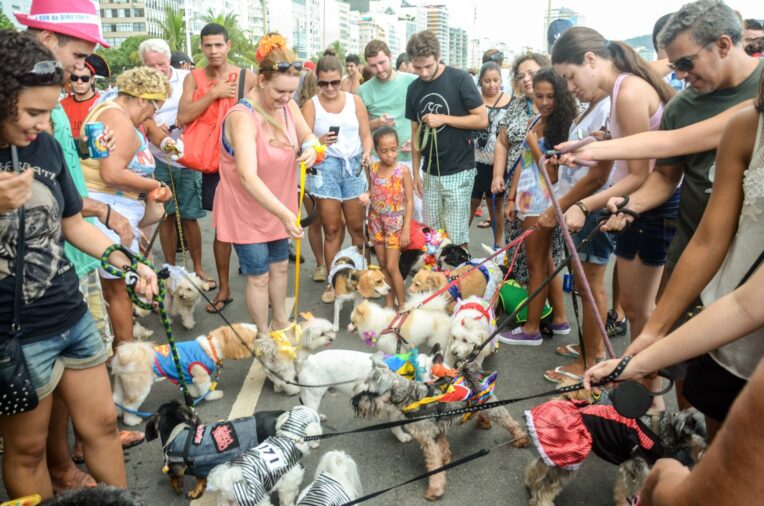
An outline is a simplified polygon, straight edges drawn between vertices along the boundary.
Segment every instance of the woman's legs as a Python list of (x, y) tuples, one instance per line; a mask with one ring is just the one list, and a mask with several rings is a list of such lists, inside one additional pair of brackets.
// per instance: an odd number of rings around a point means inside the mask
[(127, 292), (126, 286), (123, 279), (111, 279), (101, 278), (101, 282), (103, 291), (103, 295), (107, 305), (107, 311), (111, 322), (114, 335), (113, 348), (116, 349), (118, 345), (124, 342), (128, 342), (132, 340), (132, 330), (133, 322), (132, 303)]
[(473, 197), (472, 199), (471, 197), (470, 212), (470, 227), (472, 224), (472, 222), (475, 216), (476, 211), (480, 205), (482, 199), (483, 198), (479, 199)]
[[(525, 242), (529, 275), (528, 294), (532, 293), (540, 287), (543, 280), (549, 275), (549, 264), (551, 237), (552, 231), (541, 228), (537, 228), (535, 232), (528, 236)], [(528, 318), (523, 328), (526, 334), (534, 335), (539, 333), (541, 316), (549, 289), (546, 287), (528, 303)], [(523, 230), (527, 230), (537, 223), (538, 217), (526, 217), (523, 222)]]
[[(553, 323), (558, 324), (567, 323), (566, 310), (563, 287), (562, 278), (563, 277), (558, 274), (549, 282), (548, 297), (553, 310)], [(548, 259), (548, 268), (546, 276), (552, 275), (556, 268), (551, 254), (550, 252)]]
[(391, 282), (389, 282), (395, 293), (397, 301), (397, 307), (400, 308), (404, 305), (405, 299), (405, 291), (404, 282), (401, 274), (399, 268), (400, 250), (392, 248), (385, 248), (385, 271)]
[(269, 284), (269, 272), (261, 275), (248, 275), (247, 278), (245, 296), (249, 315), (251, 319), (255, 324), (259, 331), (267, 333), (268, 329)]
[[(328, 269), (328, 266), (325, 265), (324, 256), (324, 241), (320, 214), (309, 227), (308, 232), (308, 237), (311, 249), (315, 259), (317, 268), (323, 266)], [(308, 215), (312, 210), (314, 204), (312, 200), (307, 199), (303, 202)]]
[(351, 241), (353, 245), (362, 246), (364, 242), (364, 225), (365, 207), (360, 203), (359, 199), (356, 198), (342, 202), (342, 209), (346, 222), (347, 229), (351, 236)]
[[(380, 267), (385, 276), (385, 280), (391, 287), (394, 286), (390, 272), (387, 269), (387, 258), (386, 253), (387, 251), (384, 244), (374, 244), (375, 253)], [(392, 291), (385, 296), (385, 306), (393, 309), (395, 301), (395, 293)]]
[(634, 260), (628, 260), (621, 257), (617, 257), (618, 279), (620, 291), (619, 297), (630, 326), (632, 340), (639, 336), (645, 323), (654, 310), (657, 293), (663, 269), (663, 266), (649, 266), (642, 263), (641, 259), (637, 256)]
[(488, 197), (488, 204), (490, 219), (494, 228), (494, 246), (499, 246), (504, 237), (504, 196), (491, 196)]
[(324, 234), (324, 252), (323, 256), (327, 267), (331, 266), (335, 256), (340, 249), (341, 243), (343, 223), (342, 218), (342, 205), (338, 200), (323, 198), (317, 199), (320, 218)]
[(3, 479), (9, 497), (15, 498), (33, 494), (40, 494), (43, 499), (52, 496), (52, 487), (46, 464), (46, 443), (52, 403), (52, 395), (40, 400), (37, 407), (31, 411), (8, 417), (0, 417), (0, 432), (4, 438), (4, 451), (2, 468), (3, 474)]
[(63, 400), (58, 392), (54, 391), (52, 396), (53, 400), (46, 450), (47, 464), (54, 492), (86, 486), (95, 486), (97, 482), (88, 474), (83, 472), (74, 464), (68, 443), (69, 414)]
[(289, 318), (287, 314), (286, 303), (288, 261), (274, 262), (269, 265), (268, 295), (270, 299), (272, 307), (272, 328), (277, 330), (285, 328), (289, 323)]

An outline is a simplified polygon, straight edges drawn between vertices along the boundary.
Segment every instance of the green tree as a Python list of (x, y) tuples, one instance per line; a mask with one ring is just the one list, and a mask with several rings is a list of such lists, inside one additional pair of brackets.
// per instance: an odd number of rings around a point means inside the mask
[(5, 30), (16, 31), (16, 27), (15, 26), (12, 22), (4, 13), (0, 11), (0, 30)]
[(168, 7), (165, 10), (165, 21), (161, 24), (162, 32), (162, 37), (168, 44), (172, 52), (185, 50), (186, 30), (183, 11), (175, 11)]
[(151, 37), (148, 36), (134, 36), (128, 38), (118, 46), (107, 49), (99, 48), (96, 52), (102, 56), (106, 60), (110, 67), (113, 76), (117, 76), (126, 70), (140, 65), (140, 59), (137, 49), (141, 42)]
[[(220, 24), (227, 30), (229, 38), (232, 44), (228, 57), (231, 62), (238, 66), (252, 68), (256, 67), (255, 55), (257, 46), (253, 44), (251, 34), (241, 29), (238, 20), (238, 15), (230, 13), (224, 14), (215, 14), (211, 8), (202, 18), (205, 24), (214, 23)], [(206, 58), (201, 50), (200, 37), (197, 35), (192, 38), (192, 43), (194, 54), (192, 57), (197, 65), (202, 66), (206, 65)]]

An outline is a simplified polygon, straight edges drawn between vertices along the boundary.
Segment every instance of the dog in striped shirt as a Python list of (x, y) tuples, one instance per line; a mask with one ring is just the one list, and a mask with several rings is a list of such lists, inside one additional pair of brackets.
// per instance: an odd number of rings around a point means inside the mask
[(315, 480), (303, 490), (298, 499), (297, 506), (340, 506), (361, 496), (363, 492), (356, 463), (349, 455), (341, 451), (330, 451), (321, 458), (315, 473)]

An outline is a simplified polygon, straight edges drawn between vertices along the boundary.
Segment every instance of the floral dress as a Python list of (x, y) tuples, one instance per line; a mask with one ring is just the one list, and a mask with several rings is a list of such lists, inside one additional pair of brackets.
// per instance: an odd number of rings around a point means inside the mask
[(405, 207), (405, 196), (402, 171), (409, 169), (405, 164), (398, 164), (389, 176), (382, 178), (379, 174), (379, 168), (380, 162), (374, 162), (370, 169), (371, 183), (369, 216), (368, 218), (369, 234), (374, 244), (384, 244), (387, 249), (400, 249), (400, 233), (403, 227)]

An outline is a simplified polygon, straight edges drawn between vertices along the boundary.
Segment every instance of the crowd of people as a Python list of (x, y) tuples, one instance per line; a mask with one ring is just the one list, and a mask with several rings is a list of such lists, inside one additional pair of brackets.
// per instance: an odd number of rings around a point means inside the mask
[[(68, 1), (68, 16), (47, 16), (61, 9), (49, 0), (32, 0), (30, 15), (16, 14), (26, 32), (0, 31), (0, 51), (7, 69), (0, 79), (0, 221), (3, 225), (0, 271), (3, 336), (0, 360), (12, 355), (15, 345), (39, 401), (22, 412), (0, 414), (0, 434), (4, 439), (3, 480), (10, 497), (52, 493), (97, 482), (127, 487), (122, 449), (142, 442), (142, 433), (118, 430), (106, 365), (115, 346), (133, 339), (133, 308), (125, 280), (106, 271), (101, 258), (112, 243), (123, 246), (106, 259), (118, 269), (131, 263), (124, 251), (151, 254), (149, 239), (157, 229), (163, 261), (174, 266), (180, 249), (185, 267), (218, 291), (206, 311), (218, 314), (234, 301), (229, 281), (232, 251), (247, 282), (243, 301), (260, 332), (278, 331), (290, 325), (286, 304), (291, 241), (307, 236), (317, 267), (311, 279), (327, 284), (320, 301), (335, 302), (330, 269), (346, 238), (361, 250), (370, 245), (391, 289), (385, 305), (402, 308), (406, 294), (398, 260), (420, 226), (440, 231), (469, 252), (471, 224), (485, 204), (488, 215), (477, 227), (491, 228), (494, 250), (523, 237), (510, 275), (530, 293), (540, 291), (529, 303), (526, 322), (498, 336), (509, 345), (540, 345), (545, 333), (570, 334), (562, 275), (547, 279), (566, 258), (563, 227), (573, 233), (594, 304), (584, 297), (580, 344), (558, 346), (555, 352), (573, 361), (543, 372), (549, 382), (603, 380), (621, 361), (606, 354), (602, 329), (611, 337), (632, 335), (625, 354), (633, 357), (619, 379), (638, 379), (658, 390), (652, 371), (672, 366), (679, 408), (695, 407), (705, 415), (712, 446), (694, 470), (659, 461), (641, 494), (644, 504), (678, 504), (723, 493), (720, 502), (753, 503), (757, 487), (738, 487), (734, 474), (764, 469), (756, 420), (763, 407), (764, 313), (761, 309), (764, 191), (764, 33), (760, 20), (743, 18), (720, 0), (697, 0), (658, 20), (652, 38), (660, 59), (648, 64), (630, 47), (583, 26), (570, 28), (559, 37), (548, 54), (525, 52), (506, 65), (501, 51), (489, 50), (475, 76), (442, 62), (439, 39), (428, 30), (412, 35), (403, 54), (394, 56), (385, 42), (373, 39), (360, 55), (339, 56), (330, 48), (315, 63), (299, 61), (282, 35), (269, 33), (258, 42), (256, 69), (238, 68), (228, 60), (231, 43), (225, 27), (211, 22), (200, 31), (203, 68), (159, 38), (144, 40), (137, 49), (141, 65), (115, 77), (94, 47), (105, 46), (95, 6), (87, 0)], [(318, 215), (306, 232), (297, 221), (300, 177)], [(149, 299), (158, 292), (155, 272), (139, 263), (136, 291)], [(203, 237), (212, 236), (217, 280), (202, 265)], [(615, 259), (610, 311), (605, 269)], [(88, 139), (91, 123), (103, 124), (98, 139)], [(9, 389), (13, 376), (2, 372), (0, 393)], [(73, 451), (68, 445), (68, 419), (77, 435)], [(566, 223), (559, 224), (552, 200), (558, 200)], [(95, 86), (102, 78), (116, 78), (109, 90)], [(101, 158), (90, 148), (98, 142), (109, 155)], [(199, 223), (211, 211), (212, 231)], [(658, 396), (650, 410), (667, 409)], [(73, 465), (73, 460), (86, 462), (88, 474)], [(742, 464), (723, 462), (731, 454)]]

